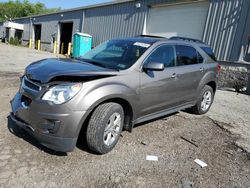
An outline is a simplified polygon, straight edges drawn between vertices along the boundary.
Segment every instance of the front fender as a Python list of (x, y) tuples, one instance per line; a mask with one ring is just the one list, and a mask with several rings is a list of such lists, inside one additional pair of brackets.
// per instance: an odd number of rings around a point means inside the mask
[(118, 99), (122, 99), (128, 102), (131, 106), (133, 110), (133, 112), (135, 112), (137, 108), (137, 104), (139, 100), (139, 96), (133, 89), (128, 87), (129, 86), (114, 83), (112, 84), (110, 84), (97, 87), (94, 89), (90, 91), (84, 96), (80, 102), (82, 107), (82, 110), (85, 111), (93, 110), (96, 106), (105, 101), (110, 100), (115, 98)]
[(109, 84), (101, 86), (98, 86), (90, 90), (78, 99), (78, 106), (80, 106), (82, 111), (86, 111), (86, 114), (82, 118), (80, 123), (76, 132), (77, 135), (79, 135), (81, 129), (83, 124), (86, 120), (89, 115), (93, 110), (96, 107), (100, 104), (108, 100), (117, 99), (122, 99), (126, 101), (130, 104), (132, 108), (133, 116), (136, 116), (137, 112), (137, 106), (139, 99), (139, 98), (136, 92), (132, 89), (127, 86), (123, 85), (116, 83), (118, 84)]

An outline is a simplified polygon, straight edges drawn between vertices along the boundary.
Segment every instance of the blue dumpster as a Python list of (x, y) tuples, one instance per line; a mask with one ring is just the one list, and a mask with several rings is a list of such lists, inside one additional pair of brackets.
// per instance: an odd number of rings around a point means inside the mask
[(77, 32), (77, 33), (74, 34), (73, 41), (73, 52), (72, 56), (75, 58), (79, 57), (83, 55), (87, 52), (91, 50), (92, 44), (92, 36), (88, 34), (82, 33)]

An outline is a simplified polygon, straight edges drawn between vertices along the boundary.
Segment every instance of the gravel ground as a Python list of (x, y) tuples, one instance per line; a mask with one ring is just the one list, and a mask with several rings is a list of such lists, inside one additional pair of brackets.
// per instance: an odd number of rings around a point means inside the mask
[(62, 55), (58, 55), (51, 53), (36, 50), (23, 47), (20, 47), (11, 45), (7, 45), (3, 43), (0, 42), (0, 71), (17, 72), (23, 72), (25, 67), (32, 62), (42, 59), (49, 58), (59, 57), (63, 57)]
[[(0, 111), (0, 187), (115, 187), (189, 187), (190, 183), (194, 187), (249, 187), (250, 181), (250, 157), (247, 151), (249, 135), (249, 108), (250, 100), (248, 96), (226, 91), (217, 91), (214, 104), (208, 114), (201, 116), (197, 116), (182, 112), (138, 125), (134, 129), (132, 133), (123, 132), (120, 141), (114, 150), (105, 155), (96, 155), (91, 153), (84, 143), (79, 142), (74, 152), (65, 154), (54, 152), (43, 147), (8, 119), (10, 108), (9, 102), (19, 87), (18, 73), (6, 69), (0, 72), (0, 96), (1, 100)], [(202, 168), (193, 161), (197, 158), (207, 163), (208, 167)], [(158, 161), (146, 161), (146, 155), (158, 155)], [(0, 62), (0, 67), (4, 67), (5, 62), (14, 57), (10, 55)], [(180, 138), (184, 137), (195, 143), (198, 147)], [(0, 46), (0, 55), (2, 48)]]
[(250, 107), (249, 109), (250, 103), (250, 96), (233, 92), (231, 91), (227, 91), (219, 90), (216, 94), (215, 101), (211, 109), (207, 115), (209, 117), (214, 120), (217, 124), (226, 130), (235, 135), (238, 135), (238, 139), (236, 141), (236, 145), (240, 147), (249, 153), (250, 153)]

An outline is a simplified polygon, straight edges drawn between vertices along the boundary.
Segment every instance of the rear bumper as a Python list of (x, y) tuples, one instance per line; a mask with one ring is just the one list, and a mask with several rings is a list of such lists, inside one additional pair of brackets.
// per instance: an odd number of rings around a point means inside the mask
[(38, 142), (46, 147), (56, 151), (65, 152), (70, 152), (74, 150), (77, 140), (77, 138), (68, 138), (58, 137), (47, 135), (41, 133), (35, 132), (35, 130), (30, 125), (25, 123), (20, 120), (12, 113), (10, 113), (10, 117), (12, 121), (13, 121), (21, 128), (28, 132), (31, 136), (35, 138)]

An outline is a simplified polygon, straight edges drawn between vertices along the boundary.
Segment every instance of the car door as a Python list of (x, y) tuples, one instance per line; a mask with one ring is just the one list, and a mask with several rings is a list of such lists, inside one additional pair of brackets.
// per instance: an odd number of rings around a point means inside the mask
[(189, 103), (195, 101), (197, 92), (198, 85), (204, 74), (204, 69), (203, 58), (195, 48), (191, 46), (187, 45), (175, 45), (175, 48), (177, 60), (175, 71), (179, 86), (179, 89), (175, 91), (176, 96), (178, 96), (179, 105)]
[(176, 66), (175, 68), (176, 61), (175, 48), (173, 45), (166, 44), (159, 46), (148, 56), (144, 62), (145, 65), (151, 62), (155, 62), (164, 63), (165, 67), (163, 71), (151, 71), (151, 70), (140, 72), (140, 110), (141, 108), (140, 116), (143, 116), (149, 114), (168, 108), (170, 108), (175, 105), (179, 98), (176, 94), (176, 90), (179, 90), (179, 86), (178, 79), (176, 79)]

